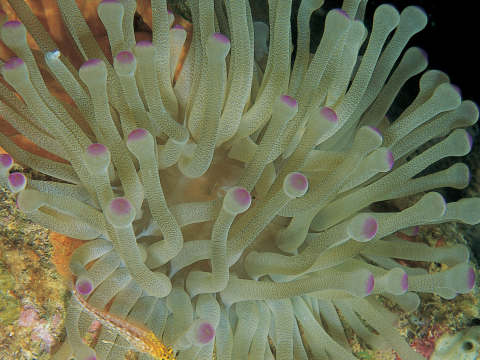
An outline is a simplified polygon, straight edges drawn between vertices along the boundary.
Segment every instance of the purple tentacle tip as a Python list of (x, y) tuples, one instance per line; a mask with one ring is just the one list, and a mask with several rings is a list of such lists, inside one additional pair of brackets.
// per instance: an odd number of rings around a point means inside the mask
[(328, 121), (335, 124), (338, 123), (338, 117), (334, 110), (331, 110), (333, 109), (327, 107), (323, 107), (320, 111), (321, 116), (322, 116)]
[(206, 344), (212, 341), (215, 335), (215, 328), (210, 322), (206, 321), (198, 328), (198, 339), (201, 343)]
[(373, 274), (370, 274), (368, 277), (365, 290), (365, 296), (367, 296), (372, 292), (374, 285), (374, 278)]
[(149, 47), (154, 46), (152, 42), (145, 40), (141, 40), (136, 43), (135, 47)]
[(89, 60), (88, 60), (81, 65), (81, 69), (82, 68), (94, 67), (97, 66), (104, 62), (100, 59), (91, 59)]
[(333, 9), (333, 11), (335, 11), (340, 14), (347, 18), (347, 19), (351, 19), (350, 18), (347, 13), (347, 12), (341, 9), (336, 8), (338, 9)]
[(290, 184), (294, 189), (298, 191), (302, 191), (306, 188), (308, 187), (308, 182), (306, 178), (303, 174), (299, 173), (294, 173), (290, 178)]
[(469, 143), (470, 151), (473, 146), (473, 138), (467, 131), (467, 136)]
[(363, 233), (364, 235), (367, 239), (371, 239), (376, 235), (378, 228), (378, 224), (375, 218), (374, 217), (370, 217), (372, 218), (367, 219), (364, 224), (364, 229)]
[(7, 168), (11, 168), (13, 165), (13, 158), (8, 154), (0, 154), (0, 162), (1, 166)]
[(387, 162), (389, 166), (389, 170), (391, 170), (393, 166), (395, 161), (394, 158), (394, 157), (391, 151), (388, 151), (387, 156)]
[(377, 133), (381, 136), (382, 136), (382, 135), (381, 131), (377, 128), (372, 126), (368, 126), (368, 127)]
[(83, 279), (85, 280), (77, 280), (75, 286), (77, 292), (83, 295), (90, 294), (93, 290), (93, 283), (89, 280)]
[(111, 201), (110, 205), (111, 211), (118, 215), (125, 215), (129, 214), (132, 210), (132, 205), (128, 199), (124, 198), (116, 198)]
[(245, 189), (241, 187), (238, 187), (233, 190), (233, 194), (234, 198), (240, 205), (245, 206), (250, 206), (251, 202), (251, 196), (249, 192)]
[(15, 20), (9, 20), (11, 21), (7, 21), (3, 26), (5, 28), (15, 29), (20, 27), (24, 25), (19, 21)]
[(134, 54), (129, 51), (120, 51), (115, 58), (115, 60), (122, 64), (129, 64), (136, 60), (135, 59)]
[(291, 108), (296, 108), (294, 107), (298, 106), (298, 105), (295, 99), (292, 97), (288, 95), (281, 95), (281, 101)]
[(179, 30), (185, 30), (185, 28), (184, 28), (180, 25), (174, 25), (176, 26), (172, 27), (172, 29)]
[(142, 128), (137, 128), (130, 133), (127, 138), (128, 141), (132, 141), (141, 140), (148, 136), (148, 131)]
[(24, 175), (21, 173), (17, 172), (9, 175), (8, 180), (13, 187), (17, 187), (24, 186), (25, 182), (26, 184), (26, 179)]
[(401, 284), (402, 288), (403, 291), (406, 292), (408, 288), (409, 281), (407, 273), (404, 273), (403, 277), (402, 278)]
[(451, 83), (451, 87), (460, 95), (461, 98), (462, 96), (461, 89), (457, 86), (452, 84)]
[(476, 275), (474, 269), (471, 267), (470, 267), (467, 273), (467, 285), (469, 289), (469, 291), (472, 290), (475, 284), (476, 280)]
[(210, 36), (217, 41), (222, 43), (227, 44), (230, 42), (227, 36), (224, 35), (220, 33), (214, 33)]
[(87, 147), (87, 153), (92, 156), (96, 156), (106, 154), (104, 153), (108, 150), (107, 149), (103, 144), (97, 143), (93, 143)]
[(12, 58), (5, 62), (5, 63), (3, 67), (4, 70), (12, 70), (24, 65), (25, 65), (25, 61), (19, 58)]

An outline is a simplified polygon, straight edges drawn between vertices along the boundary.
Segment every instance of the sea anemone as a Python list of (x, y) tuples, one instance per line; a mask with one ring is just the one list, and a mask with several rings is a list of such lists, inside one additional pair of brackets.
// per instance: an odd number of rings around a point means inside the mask
[[(401, 233), (414, 234), (421, 225), (458, 221), (473, 225), (480, 222), (480, 198), (471, 198), (447, 203), (440, 194), (429, 190), (444, 187), (465, 188), (470, 182), (469, 168), (461, 162), (431, 175), (416, 176), (441, 158), (466, 155), (471, 150), (473, 139), (464, 128), (478, 121), (478, 107), (471, 101), (462, 101), (459, 90), (442, 71), (432, 70), (423, 73), (417, 98), (395, 119), (386, 116), (405, 81), (427, 68), (427, 54), (416, 46), (403, 51), (409, 39), (428, 23), (423, 9), (411, 5), (399, 13), (394, 6), (385, 4), (376, 9), (370, 35), (363, 23), (366, 1), (350, 1), (326, 14), (324, 34), (313, 57), (309, 55), (311, 13), (323, 5), (323, 0), (303, 0), (298, 11), (298, 35), (295, 60), (291, 65), (291, 1), (270, 1), (270, 24), (253, 22), (247, 1), (190, 0), (194, 35), (188, 50), (184, 45), (187, 34), (167, 9), (165, 0), (152, 0), (152, 39), (136, 41), (133, 22), (137, 2), (130, 0), (103, 0), (97, 8), (108, 35), (112, 61), (101, 50), (73, 0), (57, 2), (74, 50), (84, 63), (77, 69), (49, 36), (23, 1), (11, 0), (11, 4), (21, 21), (10, 21), (2, 14), (1, 40), (17, 55), (0, 65), (8, 87), (0, 84), (0, 114), (25, 137), (64, 161), (54, 161), (26, 152), (2, 133), (0, 143), (10, 155), (0, 155), (0, 184), (16, 193), (17, 206), (35, 222), (51, 230), (86, 242), (72, 254), (69, 268), (75, 279), (74, 294), (88, 300), (83, 307), (72, 301), (66, 316), (67, 339), (53, 359), (122, 358), (129, 347), (159, 357), (145, 339), (152, 333), (181, 358), (255, 359), (355, 359), (343, 327), (345, 323), (372, 347), (385, 352), (393, 348), (402, 359), (422, 359), (394, 329), (399, 317), (380, 305), (379, 298), (388, 298), (408, 312), (417, 309), (420, 299), (416, 292), (429, 292), (448, 299), (473, 290), (476, 274), (469, 264), (469, 249), (464, 245), (436, 248), (399, 239)], [(373, 212), (371, 204), (426, 192), (418, 202), (398, 212)], [(95, 314), (118, 322), (103, 329), (94, 350), (81, 341)], [(14, 160), (61, 181), (28, 180), (19, 174), (9, 174)], [(47, 89), (39, 67), (49, 73), (68, 93), (75, 107), (57, 98)], [(434, 273), (401, 264), (393, 259), (442, 263), (449, 269)], [(419, 154), (415, 150), (433, 138), (437, 143)], [(27, 43), (27, 30), (41, 50), (31, 50)]]

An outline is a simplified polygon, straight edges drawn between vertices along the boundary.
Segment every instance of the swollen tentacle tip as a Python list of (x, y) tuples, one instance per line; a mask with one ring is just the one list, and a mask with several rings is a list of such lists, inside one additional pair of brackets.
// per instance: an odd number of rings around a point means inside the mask
[(215, 328), (208, 320), (202, 319), (196, 319), (190, 326), (188, 330), (188, 338), (190, 342), (194, 345), (201, 346), (207, 344), (213, 340), (215, 335)]
[(237, 214), (245, 212), (250, 207), (251, 203), (251, 196), (249, 192), (245, 189), (241, 187), (235, 187), (228, 190), (224, 197), (223, 206), (226, 210), (232, 214)]
[(370, 295), (373, 289), (374, 285), (374, 278), (373, 274), (370, 274), (367, 278), (366, 284), (365, 287), (365, 296), (366, 296)]
[(203, 345), (208, 343), (212, 341), (215, 335), (215, 329), (213, 325), (209, 322), (205, 320), (200, 326), (198, 330), (198, 339)]
[(106, 81), (107, 75), (107, 70), (104, 62), (100, 59), (90, 59), (82, 64), (79, 70), (79, 78), (87, 84), (92, 83), (96, 83), (102, 81)]
[(378, 230), (378, 225), (377, 220), (373, 216), (366, 214), (359, 214), (352, 219), (349, 223), (347, 229), (349, 236), (355, 240), (361, 242), (366, 242), (371, 240), (376, 234)]
[(135, 48), (149, 48), (153, 46), (154, 46), (152, 42), (145, 40), (140, 40), (142, 41), (138, 41), (135, 45)]
[(377, 128), (372, 126), (366, 126), (369, 128), (373, 131), (377, 133), (378, 135), (382, 136), (382, 135), (381, 131)]
[(93, 290), (93, 283), (91, 279), (87, 278), (78, 278), (75, 284), (76, 291), (80, 294), (85, 295), (90, 294)]
[(5, 78), (5, 73), (7, 72), (13, 71), (26, 66), (25, 62), (22, 59), (18, 58), (12, 58), (5, 62), (5, 63), (3, 67), (3, 72), (2, 72)]
[(103, 61), (100, 59), (91, 59), (89, 60), (88, 60), (81, 65), (80, 70), (80, 72), (82, 68), (84, 69), (94, 67), (101, 66), (102, 63), (104, 65)]
[(11, 20), (4, 23), (0, 31), (1, 38), (5, 44), (9, 47), (16, 46), (20, 44), (25, 43), (27, 38), (27, 32), (25, 26), (20, 22), (15, 20)]
[(424, 58), (427, 63), (428, 63), (428, 54), (424, 49), (417, 47), (417, 48), (420, 52)]
[(293, 172), (288, 174), (285, 178), (284, 183), (284, 189), (287, 194), (292, 197), (299, 197), (304, 195), (308, 189), (308, 181), (304, 175), (298, 172)]
[(273, 113), (277, 119), (281, 119), (285, 122), (291, 119), (295, 116), (298, 111), (298, 104), (296, 100), (292, 97), (288, 95), (279, 95), (275, 100), (272, 107)]
[(181, 30), (186, 31), (185, 28), (180, 25), (176, 25), (172, 27), (172, 30)]
[(141, 157), (146, 156), (149, 151), (153, 151), (154, 142), (153, 137), (148, 131), (142, 128), (137, 128), (130, 133), (127, 137), (126, 143), (127, 147), (137, 158)]
[(461, 89), (458, 86), (451, 84), (449, 85), (457, 92), (460, 97), (461, 99), (462, 97)]
[(472, 149), (473, 145), (473, 138), (467, 131), (466, 134), (468, 141), (470, 150)]
[(138, 128), (134, 130), (128, 135), (127, 140), (129, 142), (131, 142), (143, 140), (147, 137), (148, 137), (148, 131), (142, 128)]
[(370, 217), (370, 218), (365, 220), (363, 226), (362, 236), (367, 240), (369, 240), (373, 238), (376, 234), (378, 229), (378, 224), (375, 218), (374, 217)]
[(5, 154), (0, 154), (0, 175), (4, 174), (5, 177), (13, 166), (14, 162), (12, 157), (8, 154), (4, 153)]
[(119, 228), (126, 227), (130, 226), (135, 218), (135, 209), (129, 200), (121, 197), (111, 200), (104, 210), (107, 220), (115, 227)]
[(27, 182), (26, 178), (23, 173), (15, 172), (17, 173), (13, 173), (8, 176), (8, 180), (9, 186), (12, 192), (15, 193), (22, 191), (25, 187)]
[(143, 40), (137, 42), (133, 48), (133, 52), (136, 58), (137, 62), (141, 64), (145, 64), (155, 62), (158, 55), (157, 49), (153, 43), (149, 41)]
[(288, 95), (280, 95), (280, 101), (289, 107), (293, 109), (296, 108), (298, 108), (298, 104), (296, 100), (292, 97)]
[(333, 9), (332, 12), (335, 12), (350, 20), (351, 20), (346, 11), (343, 10), (339, 8), (335, 8), (337, 9)]
[(136, 68), (136, 59), (133, 53), (129, 51), (121, 51), (115, 56), (114, 61), (114, 68), (119, 75), (126, 76), (131, 75), (135, 72)]
[(401, 286), (404, 294), (408, 289), (408, 287), (409, 281), (407, 273), (404, 273), (403, 277), (402, 275)]
[(90, 145), (85, 149), (83, 157), (89, 171), (95, 174), (101, 173), (106, 171), (110, 163), (110, 153), (107, 147), (99, 143), (95, 143)]
[(338, 117), (334, 110), (330, 108), (326, 107), (322, 107), (319, 112), (320, 116), (324, 118), (327, 121), (331, 123), (336, 124), (338, 123)]
[(468, 291), (467, 292), (471, 291), (475, 285), (476, 279), (476, 275), (474, 270), (472, 267), (469, 267), (468, 271), (467, 269), (467, 281), (466, 279)]
[(224, 59), (230, 50), (230, 42), (228, 38), (224, 35), (220, 33), (213, 33), (207, 40), (206, 44), (207, 56), (212, 56), (215, 58)]
[(386, 158), (388, 166), (388, 171), (391, 170), (394, 165), (395, 161), (394, 157), (391, 151), (389, 149), (386, 155)]

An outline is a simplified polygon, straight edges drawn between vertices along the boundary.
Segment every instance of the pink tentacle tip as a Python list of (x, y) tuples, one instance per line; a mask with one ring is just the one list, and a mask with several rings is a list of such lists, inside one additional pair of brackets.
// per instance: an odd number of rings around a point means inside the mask
[(373, 216), (365, 221), (364, 226), (363, 232), (364, 236), (368, 239), (372, 239), (376, 234), (378, 229), (378, 224), (375, 218)]
[(1, 166), (7, 168), (11, 168), (13, 165), (13, 158), (8, 154), (0, 154), (0, 162)]
[(110, 204), (110, 208), (115, 214), (120, 216), (127, 215), (132, 211), (133, 207), (129, 200), (125, 198), (116, 198), (112, 200)]
[(104, 62), (100, 59), (90, 59), (83, 63), (80, 68), (84, 68), (93, 67), (99, 66), (99, 65)]
[(215, 328), (210, 322), (206, 321), (199, 327), (198, 332), (198, 340), (202, 343), (206, 344), (212, 341), (215, 335)]
[(338, 117), (334, 110), (330, 108), (326, 107), (324, 107), (320, 109), (320, 115), (322, 116), (328, 121), (335, 124), (338, 123)]
[(104, 0), (99, 4), (115, 3), (119, 4), (120, 2), (117, 0)]
[(23, 26), (23, 25), (20, 21), (14, 20), (9, 20), (11, 21), (7, 21), (3, 26), (3, 28), (8, 29), (6, 28), (12, 29), (16, 29)]
[(295, 190), (300, 191), (304, 191), (308, 186), (308, 181), (304, 175), (300, 173), (296, 172), (298, 173), (293, 173), (290, 178), (290, 184)]
[(373, 274), (370, 274), (368, 277), (366, 284), (365, 292), (365, 296), (367, 296), (372, 292), (374, 285), (374, 278)]
[(83, 295), (90, 294), (93, 290), (93, 285), (91, 281), (85, 280), (77, 280), (75, 287), (78, 293), (82, 294)]
[(103, 155), (109, 150), (103, 144), (97, 143), (93, 143), (87, 147), (87, 153), (92, 156), (96, 156)]
[(294, 108), (298, 106), (298, 105), (295, 99), (292, 97), (288, 95), (281, 95), (281, 101), (291, 108)]
[(341, 9), (340, 9), (336, 8), (338, 9), (333, 9), (333, 11), (335, 11), (340, 14), (347, 18), (347, 19), (351, 19), (350, 18), (347, 12)]
[(136, 43), (135, 47), (149, 47), (154, 46), (152, 42), (145, 40), (141, 40)]
[(18, 187), (23, 186), (26, 182), (26, 177), (21, 173), (17, 172), (9, 175), (8, 180), (10, 184), (14, 187)]
[(412, 232), (411, 236), (418, 234), (419, 230), (419, 226), (417, 225)]
[(220, 33), (214, 33), (210, 36), (217, 41), (222, 43), (227, 44), (230, 42), (227, 36), (224, 35)]
[(473, 146), (473, 138), (467, 131), (467, 136), (469, 143), (470, 151)]
[(467, 272), (467, 285), (469, 289), (468, 291), (472, 290), (475, 284), (476, 280), (476, 275), (474, 269), (471, 267), (470, 267)]
[(141, 140), (148, 136), (148, 131), (142, 128), (137, 128), (130, 133), (127, 138), (128, 141), (132, 141)]
[(245, 189), (240, 187), (238, 187), (233, 190), (233, 194), (232, 194), (235, 200), (242, 206), (249, 206), (251, 202), (251, 196), (249, 192)]
[(428, 56), (427, 52), (423, 49), (422, 48), (418, 48), (422, 54), (426, 61), (427, 63), (428, 61)]
[(135, 57), (132, 52), (128, 51), (120, 51), (115, 58), (115, 60), (121, 64), (130, 64), (135, 61)]
[(402, 275), (401, 287), (402, 285), (402, 289), (405, 293), (408, 289), (408, 287), (409, 281), (407, 273), (404, 273), (403, 277)]
[(25, 65), (25, 63), (22, 59), (18, 58), (12, 58), (5, 62), (5, 63), (3, 67), (4, 70), (12, 70)]
[(395, 162), (394, 157), (391, 151), (389, 150), (387, 153), (387, 161), (389, 168), (390, 171), (394, 165)]
[(368, 126), (370, 129), (374, 131), (381, 136), (382, 136), (382, 135), (381, 131), (377, 128), (372, 126)]
[(180, 25), (174, 25), (176, 26), (172, 27), (172, 29), (179, 30), (185, 30), (185, 28)]
[(461, 98), (462, 96), (461, 89), (457, 86), (452, 84), (451, 83), (451, 87), (460, 95)]

